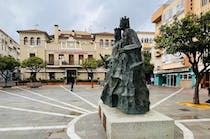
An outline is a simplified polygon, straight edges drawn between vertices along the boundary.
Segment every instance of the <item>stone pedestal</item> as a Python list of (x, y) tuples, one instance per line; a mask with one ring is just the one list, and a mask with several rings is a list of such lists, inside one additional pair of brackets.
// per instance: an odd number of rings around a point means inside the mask
[(108, 139), (174, 139), (174, 129), (175, 125), (174, 124), (174, 120), (162, 114), (152, 110), (148, 112), (145, 114), (135, 114), (137, 115), (131, 114), (125, 114), (116, 108), (112, 108), (106, 105), (104, 105), (102, 101), (99, 104), (99, 115), (100, 117), (106, 132), (107, 138)]

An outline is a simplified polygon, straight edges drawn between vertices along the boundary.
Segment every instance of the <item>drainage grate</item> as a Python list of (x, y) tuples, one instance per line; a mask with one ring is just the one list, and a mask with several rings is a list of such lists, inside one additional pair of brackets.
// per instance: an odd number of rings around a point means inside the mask
[(188, 109), (182, 108), (184, 109), (180, 109), (178, 110), (185, 111), (191, 111)]

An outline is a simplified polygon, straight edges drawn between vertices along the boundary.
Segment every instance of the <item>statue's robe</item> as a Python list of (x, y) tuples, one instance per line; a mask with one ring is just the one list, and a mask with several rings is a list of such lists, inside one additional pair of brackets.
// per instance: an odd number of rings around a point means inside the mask
[(112, 107), (117, 107), (122, 111), (129, 114), (142, 114), (149, 111), (149, 104), (150, 106), (149, 97), (149, 90), (147, 89), (143, 64), (141, 56), (141, 45), (138, 39), (137, 35), (134, 30), (130, 29), (126, 29), (123, 34), (123, 36), (121, 40), (114, 45), (112, 56), (111, 54), (110, 61), (109, 70), (107, 73), (105, 86), (101, 98), (104, 103)]

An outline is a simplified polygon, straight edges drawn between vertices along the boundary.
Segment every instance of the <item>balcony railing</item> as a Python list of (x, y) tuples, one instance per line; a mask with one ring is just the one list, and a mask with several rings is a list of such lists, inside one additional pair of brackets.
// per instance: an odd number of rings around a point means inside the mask
[(53, 60), (55, 61), (51, 61), (49, 62), (48, 60), (47, 65), (48, 67), (53, 66), (76, 66), (81, 65), (81, 62), (78, 61), (70, 62), (63, 60)]

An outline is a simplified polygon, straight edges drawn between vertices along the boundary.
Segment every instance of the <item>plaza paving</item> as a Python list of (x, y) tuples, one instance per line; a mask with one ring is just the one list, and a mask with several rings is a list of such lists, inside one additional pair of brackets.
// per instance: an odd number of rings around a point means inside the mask
[[(63, 139), (67, 139), (66, 129), (69, 122), (80, 115), (85, 113), (97, 111), (97, 104), (102, 90), (102, 86), (95, 86), (92, 88), (88, 85), (81, 85), (75, 86), (74, 92), (69, 91), (70, 86), (61, 86), (45, 86), (33, 89), (25, 87), (16, 87), (8, 89), (0, 89), (0, 139)], [(183, 125), (185, 129), (197, 139), (209, 139), (210, 123), (210, 109), (200, 109), (178, 104), (177, 102), (181, 102), (192, 101), (193, 93), (193, 89), (187, 89), (181, 90), (178, 88), (173, 88), (150, 86), (150, 92), (151, 108), (168, 116), (176, 120)], [(208, 98), (206, 90), (202, 89), (200, 95), (201, 102), (205, 102)], [(85, 125), (79, 127), (81, 128), (87, 126)], [(88, 134), (86, 135), (88, 139)], [(94, 131), (89, 132), (93, 133)], [(102, 132), (101, 136), (103, 136)]]

